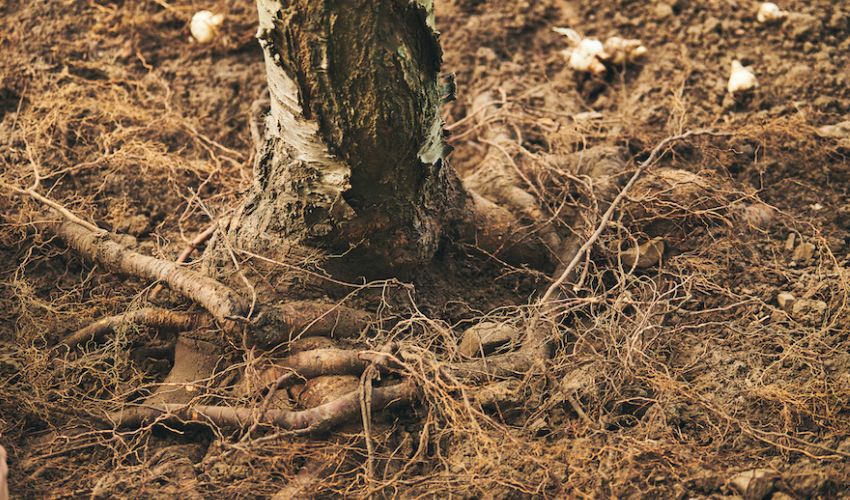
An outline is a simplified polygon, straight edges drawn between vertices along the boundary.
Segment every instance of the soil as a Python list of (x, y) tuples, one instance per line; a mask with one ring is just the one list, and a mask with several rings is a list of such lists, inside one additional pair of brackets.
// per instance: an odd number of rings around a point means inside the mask
[[(580, 496), (797, 498), (845, 496), (850, 490), (850, 270), (850, 144), (846, 136), (821, 137), (817, 129), (850, 119), (850, 7), (836, 1), (783, 2), (789, 17), (771, 25), (756, 22), (757, 3), (734, 0), (648, 2), (439, 0), (436, 6), (446, 69), (457, 74), (457, 99), (445, 109), (454, 166), (462, 175), (475, 170), (488, 146), (473, 118), (475, 100), (487, 92), (503, 103), (494, 116), (513, 134), (510, 156), (562, 233), (582, 217), (594, 222), (601, 211), (569, 158), (602, 145), (624, 150), (630, 169), (665, 137), (706, 127), (729, 135), (693, 137), (675, 144), (642, 178), (591, 255), (559, 340), (546, 380), (523, 380), (489, 387), (491, 405), (477, 388), (429, 389), (424, 404), (379, 415), (372, 431), (378, 474), (369, 478), (364, 467), (367, 452), (360, 427), (352, 426), (329, 438), (276, 435), (268, 429), (248, 438), (192, 426), (174, 432), (158, 427), (131, 432), (97, 430), (92, 422), (123, 403), (140, 398), (169, 371), (173, 340), (145, 330), (118, 333), (114, 339), (75, 358), (57, 358), (50, 347), (61, 337), (103, 316), (122, 312), (150, 301), (150, 284), (111, 275), (70, 252), (37, 224), (50, 215), (32, 200), (0, 187), (0, 441), (8, 451), (11, 492), (22, 497), (268, 497), (285, 487), (306, 463), (331, 464), (308, 489), (317, 496), (443, 496), (511, 498)], [(265, 76), (253, 5), (245, 1), (31, 2), (9, 0), (0, 7), (0, 178), (4, 185), (31, 186), (39, 173), (38, 190), (114, 233), (139, 252), (174, 260), (198, 232), (233, 209), (252, 179), (251, 104), (263, 94)], [(404, 315), (413, 327), (398, 338), (428, 352), (454, 357), (462, 330), (482, 318), (523, 327), (528, 304), (545, 279), (532, 270), (511, 268), (471, 248), (456, 248), (438, 256), (438, 263), (419, 278)], [(563, 54), (569, 42), (551, 28), (569, 26), (585, 36), (638, 38), (649, 50), (642, 60), (595, 77), (574, 72)], [(220, 38), (207, 46), (190, 41), (188, 23), (202, 7), (227, 15)], [(733, 59), (752, 67), (761, 85), (751, 93), (730, 97), (725, 88)], [(624, 249), (663, 239), (663, 254), (635, 270), (624, 264)], [(189, 305), (164, 292), (158, 302), (180, 310)], [(243, 352), (237, 367), (249, 367), (255, 353)], [(379, 309), (367, 295), (362, 307)]]

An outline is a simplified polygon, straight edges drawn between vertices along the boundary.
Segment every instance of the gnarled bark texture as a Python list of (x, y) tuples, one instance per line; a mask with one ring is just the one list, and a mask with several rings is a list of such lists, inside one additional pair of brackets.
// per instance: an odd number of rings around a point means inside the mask
[(254, 183), (231, 234), (240, 247), (266, 251), (276, 248), (281, 241), (298, 242), (349, 253), (347, 259), (389, 273), (430, 260), (443, 236), (470, 202), (458, 179), (444, 161), (449, 147), (444, 143), (440, 104), (453, 94), (453, 83), (440, 77), (441, 53), (434, 26), (432, 1), (426, 0), (257, 0), (260, 23), (258, 36), (266, 58), (271, 108), (266, 121), (265, 140), (256, 169)]

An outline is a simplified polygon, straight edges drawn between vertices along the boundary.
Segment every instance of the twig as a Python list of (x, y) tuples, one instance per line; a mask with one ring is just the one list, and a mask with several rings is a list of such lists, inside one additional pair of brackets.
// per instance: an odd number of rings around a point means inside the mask
[(537, 301), (534, 308), (536, 312), (529, 322), (527, 328), (528, 333), (523, 343), (522, 353), (528, 353), (534, 363), (539, 366), (543, 364), (552, 357), (551, 340), (545, 328), (545, 321), (549, 316), (556, 304), (555, 297), (561, 287), (571, 276), (577, 265), (590, 250), (603, 233), (618, 207), (643, 172), (654, 164), (663, 150), (670, 144), (697, 135), (727, 135), (729, 134), (707, 130), (692, 130), (684, 133), (666, 138), (655, 146), (648, 157), (638, 165), (637, 169), (611, 203), (599, 221), (594, 231), (587, 240), (576, 252), (567, 266)]
[[(198, 249), (203, 244), (212, 237), (218, 227), (217, 223), (213, 223), (206, 229), (195, 237), (184, 249), (178, 257), (175, 262), (179, 264), (185, 263), (194, 251)], [(151, 299), (155, 299), (162, 289), (162, 285), (158, 284), (152, 291), (150, 297)]]
[(218, 227), (217, 223), (214, 223), (195, 237), (186, 247), (177, 258), (176, 263), (182, 263), (186, 262), (191, 254), (212, 237)]
[(359, 391), (361, 416), (364, 432), (364, 437), (367, 450), (367, 460), (366, 462), (367, 476), (370, 480), (374, 478), (374, 444), (372, 441), (371, 430), (372, 414), (371, 409), (373, 388), (372, 383), (372, 379), (375, 374), (373, 366), (369, 366), (364, 372), (361, 377)]
[[(369, 365), (364, 371), (361, 377), (360, 384), (360, 398), (361, 416), (364, 430), (364, 434), (367, 450), (367, 475), (369, 479), (375, 478), (374, 457), (374, 445), (371, 434), (372, 408), (373, 380), (379, 377), (378, 366), (386, 363), (388, 359), (387, 355), (379, 357), (373, 357)], [(381, 354), (388, 354), (392, 352), (394, 343), (390, 342), (382, 346), (377, 352)]]
[(161, 281), (180, 294), (198, 303), (207, 310), (218, 320), (228, 325), (232, 324), (232, 320), (243, 318), (248, 309), (243, 298), (233, 290), (218, 281), (198, 273), (180, 267), (175, 263), (139, 254), (105, 237), (109, 232), (76, 216), (60, 204), (41, 195), (31, 188), (24, 189), (5, 183), (0, 183), (3, 187), (28, 196), (56, 211), (68, 221), (53, 225), (54, 232), (76, 251), (111, 270), (129, 275), (156, 281)]

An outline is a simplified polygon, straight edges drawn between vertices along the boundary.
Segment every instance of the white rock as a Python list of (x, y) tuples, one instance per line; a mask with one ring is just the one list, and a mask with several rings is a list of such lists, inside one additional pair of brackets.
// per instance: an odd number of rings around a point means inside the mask
[(564, 52), (571, 68), (577, 71), (601, 75), (607, 72), (605, 61), (614, 64), (622, 64), (630, 62), (644, 56), (647, 52), (647, 48), (638, 40), (626, 39), (616, 36), (608, 38), (604, 44), (599, 40), (594, 38), (585, 38), (573, 29), (556, 27), (552, 30), (566, 37), (573, 48)]
[(727, 89), (730, 94), (745, 92), (758, 87), (758, 82), (756, 76), (749, 67), (745, 67), (737, 60), (733, 60), (731, 66), (731, 72), (728, 83)]
[(817, 131), (818, 136), (824, 138), (837, 139), (838, 145), (840, 147), (850, 149), (850, 121), (844, 121), (836, 124), (820, 127)]
[(776, 476), (773, 472), (767, 469), (754, 469), (737, 474), (729, 483), (746, 498), (762, 498), (767, 496), (771, 492), (773, 483)]
[(826, 317), (828, 310), (828, 304), (819, 300), (807, 299), (796, 301), (792, 307), (791, 316), (796, 320), (802, 323), (812, 326), (820, 325)]
[(791, 252), (793, 251), (795, 247), (796, 237), (796, 233), (789, 233), (786, 240), (784, 247), (786, 251)]
[(599, 75), (606, 73), (606, 68), (599, 58), (600, 55), (604, 53), (604, 46), (598, 39), (583, 39), (578, 46), (570, 51), (569, 64), (575, 71), (588, 72)]
[(203, 10), (194, 14), (190, 23), (190, 31), (193, 38), (199, 42), (204, 44), (212, 42), (218, 35), (218, 31), (224, 20), (224, 16), (220, 14), (214, 14), (207, 10)]
[(791, 312), (792, 309), (796, 301), (796, 299), (794, 295), (788, 292), (780, 292), (777, 297), (777, 301), (780, 308), (787, 312)]
[(584, 122), (601, 120), (605, 117), (601, 112), (595, 111), (590, 111), (586, 112), (583, 112), (573, 115), (573, 120), (577, 122)]
[(806, 262), (812, 259), (816, 252), (816, 247), (814, 244), (806, 242), (801, 242), (795, 249), (793, 253), (792, 258), (796, 261), (802, 262)]
[(818, 136), (825, 138), (843, 139), (850, 137), (850, 120), (831, 125), (826, 125), (817, 129)]
[(757, 20), (761, 23), (768, 23), (780, 20), (786, 17), (788, 13), (780, 9), (775, 3), (769, 2), (761, 3), (757, 15)]

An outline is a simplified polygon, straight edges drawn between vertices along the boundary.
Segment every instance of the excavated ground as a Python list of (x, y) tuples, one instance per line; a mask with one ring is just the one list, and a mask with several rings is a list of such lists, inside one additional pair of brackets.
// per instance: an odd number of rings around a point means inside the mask
[[(258, 432), (246, 439), (202, 428), (95, 432), (87, 423), (144, 394), (171, 366), (166, 340), (147, 332), (127, 333), (72, 360), (54, 363), (50, 348), (58, 338), (98, 318), (144, 305), (152, 292), (144, 283), (111, 275), (76, 256), (33, 224), (50, 215), (33, 201), (0, 188), (0, 443), (9, 451), (10, 489), (21, 497), (255, 497), (277, 493), (310, 460), (335, 464), (311, 489), (318, 495), (512, 497), (617, 496), (796, 498), (845, 496), (850, 489), (850, 319), (847, 301), (850, 255), (850, 127), (828, 133), (823, 128), (850, 119), (850, 8), (837, 1), (789, 1), (780, 5), (792, 14), (777, 24), (756, 22), (757, 3), (735, 0), (633, 2), (437, 0), (447, 70), (457, 74), (458, 99), (446, 109), (455, 166), (462, 174), (474, 170), (489, 147), (472, 113), (475, 98), (487, 92), (503, 103), (491, 118), (509, 129), (514, 143), (505, 152), (561, 232), (576, 213), (592, 222), (599, 216), (586, 184), (562, 158), (598, 145), (618, 146), (637, 164), (664, 137), (707, 127), (732, 135), (690, 139), (678, 144), (648, 171), (592, 253), (546, 380), (525, 380), (501, 386), (503, 405), (480, 408), (477, 387), (428, 388), (423, 406), (378, 416), (372, 432), (377, 473), (369, 478), (364, 468), (366, 445), (356, 425), (327, 440)], [(265, 76), (251, 1), (30, 2), (10, 0), (0, 5), (0, 182), (26, 188), (40, 172), (39, 191), (117, 234), (140, 252), (173, 260), (198, 232), (236, 206), (252, 175), (251, 103), (262, 94)], [(480, 317), (521, 326), (540, 276), (528, 270), (509, 268), (470, 249), (452, 251), (416, 285), (409, 329), (398, 341), (452, 358), (460, 332)], [(569, 44), (552, 27), (571, 27), (585, 36), (639, 38), (649, 50), (641, 62), (597, 78), (574, 73), (561, 53)], [(221, 38), (209, 46), (190, 42), (187, 21), (202, 7), (227, 15)], [(732, 59), (753, 67), (761, 87), (735, 99), (725, 92)], [(652, 238), (665, 243), (662, 257), (632, 272), (623, 262), (624, 250)], [(183, 310), (188, 305), (165, 292), (159, 302)], [(250, 367), (256, 352), (241, 352), (239, 362)], [(375, 295), (360, 298), (362, 306), (376, 310)]]

